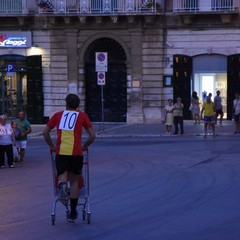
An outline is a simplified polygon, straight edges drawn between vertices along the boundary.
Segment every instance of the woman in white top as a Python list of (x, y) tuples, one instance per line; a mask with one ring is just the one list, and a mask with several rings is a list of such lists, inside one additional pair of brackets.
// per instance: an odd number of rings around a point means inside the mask
[(200, 106), (199, 97), (197, 96), (197, 92), (195, 91), (192, 93), (191, 102), (192, 109), (191, 109), (194, 120), (195, 120), (194, 124), (200, 124)]
[(165, 124), (166, 128), (166, 133), (167, 135), (171, 135), (172, 131), (173, 121), (173, 101), (172, 99), (168, 99), (168, 103), (165, 107), (165, 110), (167, 115), (166, 116), (166, 120)]
[(240, 133), (240, 98), (239, 93), (236, 93), (235, 96), (235, 98), (233, 102), (233, 116), (235, 124), (235, 130), (234, 134)]
[(5, 153), (6, 153), (9, 167), (12, 168), (14, 167), (13, 162), (13, 149), (12, 144), (14, 140), (13, 133), (13, 129), (12, 131), (11, 125), (6, 123), (7, 119), (7, 116), (5, 115), (0, 115), (0, 168), (4, 168), (5, 166)]

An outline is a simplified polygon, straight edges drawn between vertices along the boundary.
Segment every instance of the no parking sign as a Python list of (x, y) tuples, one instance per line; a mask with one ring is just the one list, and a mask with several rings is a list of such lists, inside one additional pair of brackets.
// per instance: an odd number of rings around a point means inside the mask
[(105, 76), (105, 72), (99, 72), (97, 73), (98, 85), (105, 85), (106, 83)]
[(96, 72), (107, 72), (108, 70), (108, 59), (107, 61), (108, 56), (107, 52), (97, 52), (95, 53), (96, 55)]

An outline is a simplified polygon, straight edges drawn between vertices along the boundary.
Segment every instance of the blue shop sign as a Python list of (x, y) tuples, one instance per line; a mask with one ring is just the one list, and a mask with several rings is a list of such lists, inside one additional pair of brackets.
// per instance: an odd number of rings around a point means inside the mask
[(25, 48), (32, 47), (32, 36), (31, 32), (27, 31), (9, 31), (5, 32), (0, 32), (0, 48)]

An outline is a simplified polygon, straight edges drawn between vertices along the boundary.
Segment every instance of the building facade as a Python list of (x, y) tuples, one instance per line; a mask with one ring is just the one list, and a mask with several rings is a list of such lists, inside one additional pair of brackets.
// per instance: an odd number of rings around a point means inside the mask
[[(197, 91), (200, 97), (204, 91), (214, 93), (220, 89), (223, 100), (226, 117), (231, 118), (232, 101), (235, 91), (240, 90), (239, 75), (240, 64), (239, 25), (239, 0), (167, 0), (50, 0), (33, 1), (27, 0), (3, 0), (0, 4), (0, 17), (5, 20), (0, 23), (1, 32), (0, 39), (1, 112), (8, 112), (13, 118), (20, 109), (26, 110), (29, 120), (33, 123), (44, 123), (55, 112), (63, 108), (65, 104), (64, 97), (69, 93), (77, 93), (81, 100), (81, 109), (88, 113), (92, 121), (97, 122), (105, 121), (112, 122), (142, 123), (147, 122), (155, 123), (160, 122), (161, 109), (166, 103), (168, 98), (182, 97), (185, 106), (184, 117), (191, 118), (188, 108), (192, 91)], [(97, 55), (103, 53), (107, 60), (107, 67), (100, 75), (96, 68)], [(100, 81), (101, 75), (105, 81)]]

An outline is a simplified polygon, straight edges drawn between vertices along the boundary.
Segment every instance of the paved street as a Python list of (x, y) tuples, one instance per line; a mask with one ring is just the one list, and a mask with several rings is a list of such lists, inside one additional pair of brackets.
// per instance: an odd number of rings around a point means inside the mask
[[(50, 217), (53, 200), (52, 178), (50, 157), (48, 149), (41, 137), (30, 138), (26, 161), (23, 165), (17, 164), (15, 169), (0, 169), (0, 239), (9, 240), (40, 240), (44, 239), (75, 240), (131, 240), (135, 239), (146, 240), (236, 240), (240, 239), (240, 203), (240, 181), (239, 142), (240, 136), (231, 134), (221, 134), (215, 138), (209, 136), (205, 140), (200, 134), (171, 137), (157, 136), (125, 137), (106, 137), (99, 136), (90, 150), (90, 158), (91, 186), (90, 199), (92, 215), (92, 221), (90, 225), (82, 222), (80, 217), (76, 224), (67, 223), (64, 210), (60, 204), (57, 209), (56, 225), (52, 226)], [(120, 126), (109, 131), (120, 131)]]

